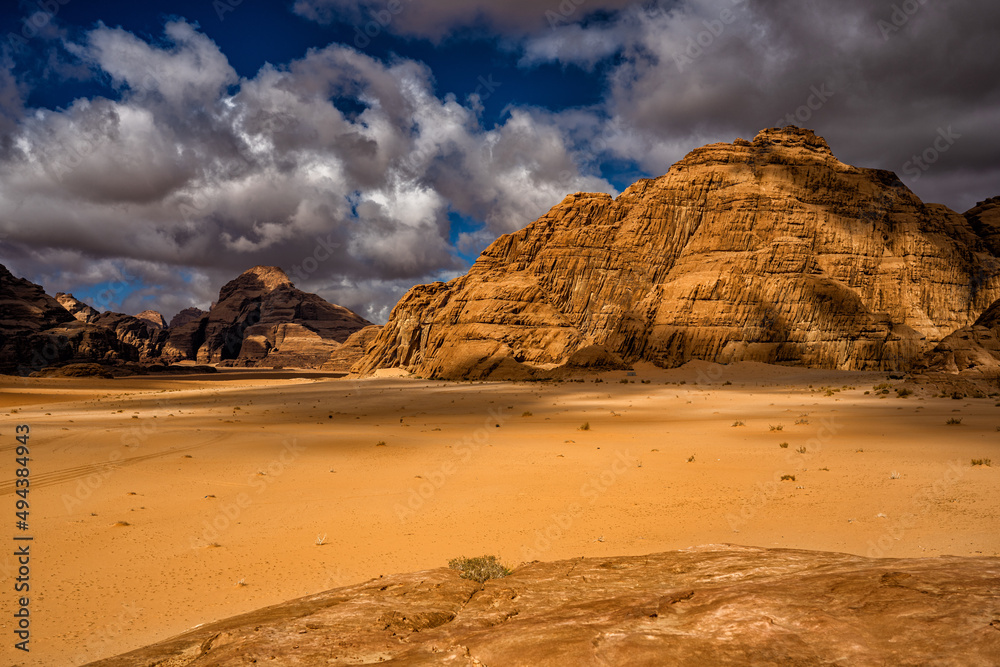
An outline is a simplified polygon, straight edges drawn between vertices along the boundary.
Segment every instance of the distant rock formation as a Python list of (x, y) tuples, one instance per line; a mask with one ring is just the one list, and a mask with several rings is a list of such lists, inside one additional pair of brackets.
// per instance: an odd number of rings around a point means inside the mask
[(198, 346), (196, 359), (200, 363), (219, 363), (242, 366), (282, 366), (319, 367), (354, 333), (372, 324), (350, 310), (327, 302), (318, 296), (296, 289), (284, 272), (276, 267), (257, 266), (245, 272), (221, 288), (218, 302), (211, 309), (205, 322), (203, 342)]
[(55, 299), (78, 320), (87, 323), (93, 323), (101, 313), (87, 304), (77, 299), (71, 294), (56, 292)]
[(101, 314), (93, 321), (96, 324), (112, 330), (120, 341), (136, 350), (139, 362), (149, 362), (160, 358), (161, 352), (168, 337), (168, 332), (148, 319), (119, 313), (106, 312)]
[(204, 343), (208, 317), (208, 312), (195, 307), (191, 307), (181, 311), (171, 319), (167, 332), (167, 339), (161, 352), (161, 359), (167, 363), (179, 361), (196, 359), (199, 347)]
[(153, 310), (146, 310), (137, 314), (135, 317), (139, 319), (147, 322), (153, 326), (160, 329), (166, 329), (167, 324), (163, 315), (157, 311)]
[(925, 355), (924, 360), (916, 366), (920, 370), (924, 370), (994, 377), (1000, 375), (1000, 299), (979, 317), (974, 324), (957, 330), (946, 337)]
[(661, 178), (641, 180), (614, 199), (605, 194), (574, 194), (523, 230), (500, 238), (485, 250), (467, 274), (451, 281), (413, 287), (399, 302), (368, 353), (353, 369), (360, 374), (398, 367), (427, 378), (511, 377), (513, 369), (539, 369), (566, 364), (575, 352), (596, 344), (628, 363), (644, 360), (669, 368), (696, 359), (718, 362), (756, 361), (838, 369), (905, 370), (947, 334), (974, 321), (1000, 294), (1000, 262), (996, 240), (996, 199), (986, 202), (964, 216), (940, 205), (922, 203), (892, 172), (852, 167), (837, 160), (824, 140), (808, 130), (791, 127), (761, 131), (754, 140), (705, 146), (690, 153)]
[(7, 268), (0, 264), (0, 372), (26, 375), (52, 365), (71, 361), (84, 362), (134, 358), (136, 353), (120, 343), (112, 332), (106, 328), (80, 321), (55, 299), (44, 292), (43, 288), (29, 281), (14, 277)]
[(348, 373), (351, 367), (361, 359), (377, 337), (382, 326), (372, 325), (359, 330), (346, 339), (342, 345), (336, 349), (322, 366), (322, 370)]
[(991, 667), (1000, 664), (1000, 558), (869, 559), (845, 554), (723, 545), (699, 547), (647, 556), (585, 558), (519, 566), (511, 576), (479, 584), (447, 569), (393, 575), (295, 600), (199, 627), (174, 638), (120, 656), (91, 663), (91, 667), (127, 667), (150, 665), (235, 667), (250, 664), (350, 665), (384, 663), (398, 666), (453, 665), (513, 665), (594, 667), (608, 665), (697, 667), (763, 665), (934, 665), (938, 667)]

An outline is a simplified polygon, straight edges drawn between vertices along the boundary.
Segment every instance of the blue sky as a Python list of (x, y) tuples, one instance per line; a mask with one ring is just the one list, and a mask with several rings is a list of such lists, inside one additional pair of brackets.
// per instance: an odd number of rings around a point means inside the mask
[[(559, 2), (464, 0), (202, 0), (191, 2), (46, 0), (6, 4), (0, 19), (0, 213), (0, 263), (47, 288), (92, 300), (117, 283), (107, 308), (129, 312), (157, 308), (169, 318), (187, 305), (208, 306), (224, 282), (257, 263), (285, 267), (297, 285), (382, 322), (399, 296), (413, 284), (460, 275), (491, 240), (527, 225), (570, 192), (582, 190), (618, 193), (637, 178), (660, 175), (687, 152), (706, 143), (752, 137), (761, 128), (792, 122), (818, 131), (845, 163), (895, 170), (920, 197), (962, 210), (1000, 192), (1000, 90), (995, 71), (1000, 58), (1000, 8), (986, 0), (909, 2), (753, 0), (563, 0)], [(943, 132), (954, 139), (932, 164), (913, 162)]]

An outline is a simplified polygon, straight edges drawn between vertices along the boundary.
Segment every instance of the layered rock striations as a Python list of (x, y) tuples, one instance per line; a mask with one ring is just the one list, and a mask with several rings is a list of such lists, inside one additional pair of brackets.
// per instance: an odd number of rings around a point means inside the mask
[(223, 363), (252, 366), (259, 365), (320, 367), (354, 333), (372, 324), (350, 310), (330, 303), (316, 295), (297, 290), (281, 269), (259, 266), (246, 271), (221, 289), (218, 301), (209, 312), (202, 332), (203, 340), (197, 349), (197, 362), (202, 363)]
[(129, 667), (268, 664), (347, 665), (384, 663), (395, 665), (661, 666), (748, 665), (935, 665), (939, 667), (991, 667), (1000, 664), (1000, 560), (993, 558), (868, 559), (844, 554), (725, 545), (700, 547), (646, 556), (593, 558), (521, 565), (508, 577), (478, 584), (444, 569), (389, 576), (303, 598), (207, 625), (152, 646), (94, 663), (94, 667)]
[(917, 370), (934, 371), (956, 374), (992, 377), (1000, 376), (1000, 300), (993, 304), (971, 325), (957, 330), (946, 337), (929, 351), (917, 366)]
[(374, 343), (381, 329), (379, 325), (371, 325), (359, 330), (346, 339), (342, 345), (332, 353), (322, 366), (322, 370), (341, 372), (347, 373), (365, 354)]
[(86, 321), (88, 316), (78, 319), (58, 301), (45, 293), (42, 287), (23, 279), (16, 278), (4, 266), (0, 265), (0, 372), (26, 375), (60, 363), (123, 360), (137, 360), (138, 356), (135, 350), (120, 342), (113, 332), (106, 328)]
[(87, 304), (77, 299), (71, 294), (56, 292), (55, 299), (78, 320), (87, 323), (92, 323), (101, 315), (98, 311)]
[(923, 204), (892, 172), (852, 167), (837, 160), (824, 140), (810, 131), (792, 127), (761, 131), (754, 140), (710, 145), (693, 151), (660, 178), (639, 181), (615, 199), (605, 194), (573, 194), (524, 230), (501, 237), (485, 250), (467, 274), (450, 282), (416, 286), (399, 302), (368, 354), (353, 369), (360, 374), (397, 366), (429, 378), (468, 378), (510, 373), (514, 366), (529, 370), (564, 365), (577, 350), (596, 345), (628, 362), (643, 360), (670, 367), (696, 358), (717, 362), (756, 361), (841, 369), (903, 370), (952, 331), (972, 323), (1000, 294), (1000, 269), (990, 211), (960, 215), (941, 205)]

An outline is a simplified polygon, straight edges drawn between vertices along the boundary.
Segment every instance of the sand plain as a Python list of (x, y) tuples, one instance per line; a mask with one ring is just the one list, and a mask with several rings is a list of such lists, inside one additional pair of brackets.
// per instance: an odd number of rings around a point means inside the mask
[[(9, 519), (2, 539), (11, 545), (14, 517), (14, 426), (23, 422), (31, 426), (31, 654), (12, 650), (14, 594), (6, 583), (0, 601), (3, 665), (77, 665), (162, 640), (197, 625), (319, 591), (391, 573), (441, 567), (453, 556), (495, 554), (507, 562), (650, 553), (713, 543), (802, 548), (873, 556), (1000, 555), (1000, 409), (995, 398), (940, 398), (925, 386), (906, 398), (875, 393), (885, 374), (798, 370), (753, 364), (726, 366), (698, 363), (668, 371), (640, 365), (633, 377), (617, 371), (578, 383), (448, 383), (387, 376), (358, 380), (302, 373), (90, 379), (0, 379), (0, 497)], [(4, 581), (13, 580), (14, 550), (4, 549), (0, 561)], [(973, 458), (993, 458), (993, 466), (971, 465)]]

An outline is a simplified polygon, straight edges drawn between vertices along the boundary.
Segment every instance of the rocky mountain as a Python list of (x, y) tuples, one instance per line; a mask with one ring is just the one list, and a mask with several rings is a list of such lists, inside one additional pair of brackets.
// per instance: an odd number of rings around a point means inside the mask
[(120, 341), (136, 350), (138, 362), (149, 362), (160, 359), (162, 350), (168, 337), (168, 332), (148, 319), (119, 313), (108, 312), (100, 314), (93, 323), (110, 329)]
[(369, 347), (373, 344), (381, 330), (381, 326), (371, 325), (357, 331), (347, 338), (341, 346), (332, 353), (322, 366), (322, 370), (347, 373), (365, 354)]
[(373, 337), (373, 329), (342, 347), (355, 334), (371, 324), (348, 309), (328, 303), (320, 297), (297, 290), (285, 274), (276, 267), (255, 267), (225, 285), (209, 313), (192, 307), (177, 314), (168, 327), (161, 313), (147, 310), (134, 316), (111, 312), (101, 313), (69, 294), (59, 293), (54, 300), (39, 286), (13, 276), (4, 266), (0, 268), (0, 372), (29, 373), (60, 364), (96, 362), (115, 365), (127, 362), (167, 364), (186, 360), (247, 366), (262, 365), (319, 368), (336, 354), (335, 367), (345, 370), (358, 360)]
[(138, 319), (145, 321), (156, 328), (163, 329), (167, 327), (166, 321), (163, 315), (157, 311), (153, 310), (146, 310), (139, 313), (135, 316)]
[(195, 359), (199, 348), (204, 342), (208, 316), (208, 312), (195, 307), (191, 307), (181, 311), (171, 319), (167, 331), (167, 339), (161, 352), (161, 359), (166, 362), (172, 362)]
[(580, 349), (596, 347), (631, 363), (642, 359), (668, 368), (696, 358), (717, 362), (756, 361), (841, 369), (906, 369), (951, 332), (970, 324), (1000, 295), (1000, 262), (995, 241), (996, 200), (964, 216), (940, 205), (922, 203), (892, 172), (852, 167), (837, 160), (825, 140), (806, 130), (790, 127), (760, 131), (754, 140), (710, 145), (693, 151), (660, 178), (638, 181), (615, 199), (605, 194), (572, 194), (534, 223), (491, 244), (465, 275), (449, 282), (418, 286), (402, 297), (367, 355), (353, 369), (360, 374), (395, 366), (431, 378), (519, 377), (564, 364)]
[(995, 584), (1000, 576), (1000, 558), (871, 559), (843, 554), (726, 545), (700, 547), (646, 556), (591, 558), (523, 565), (505, 578), (476, 583), (447, 568), (390, 576), (304, 598), (199, 627), (162, 643), (90, 664), (94, 667), (278, 664), (325, 665), (390, 664), (399, 666), (458, 665), (604, 666), (889, 665), (956, 667), (985, 667), (1000, 664), (1000, 592)]
[(71, 294), (57, 292), (55, 296), (56, 300), (78, 320), (87, 323), (93, 323), (101, 313), (87, 304), (77, 299)]
[(46, 294), (41, 286), (13, 276), (4, 266), (0, 265), (0, 372), (22, 374), (32, 373), (57, 363), (121, 360), (138, 360), (135, 351), (119, 341), (113, 332), (104, 327), (78, 320), (54, 298)]
[(923, 370), (986, 376), (991, 377), (1000, 376), (1000, 300), (993, 304), (971, 325), (960, 329), (950, 334), (926, 354), (921, 363), (917, 365), (918, 369)]
[(212, 307), (197, 335), (203, 337), (197, 348), (196, 358), (199, 363), (220, 363), (245, 366), (289, 366), (320, 367), (354, 333), (371, 324), (350, 310), (327, 302), (320, 297), (297, 289), (282, 270), (276, 267), (257, 266), (245, 272), (221, 288), (218, 302)]

